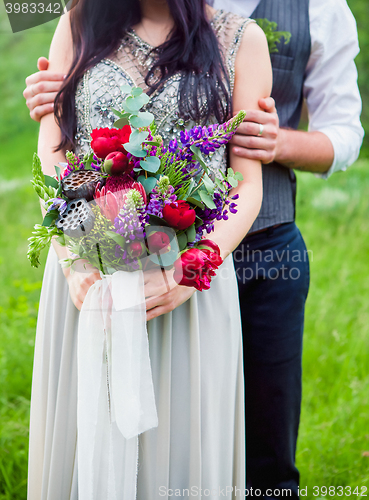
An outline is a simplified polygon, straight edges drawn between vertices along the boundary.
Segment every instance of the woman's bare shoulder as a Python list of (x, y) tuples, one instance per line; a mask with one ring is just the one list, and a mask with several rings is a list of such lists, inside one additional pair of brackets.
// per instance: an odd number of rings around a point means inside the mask
[(247, 25), (244, 31), (237, 54), (235, 64), (235, 74), (234, 105), (235, 109), (247, 109), (258, 109), (258, 99), (269, 96), (272, 88), (272, 70), (267, 40), (263, 31), (257, 24), (252, 22)]

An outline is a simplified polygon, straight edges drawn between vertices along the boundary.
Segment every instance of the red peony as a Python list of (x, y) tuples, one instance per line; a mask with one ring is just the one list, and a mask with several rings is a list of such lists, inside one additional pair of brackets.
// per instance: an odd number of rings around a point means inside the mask
[(124, 174), (128, 174), (132, 172), (133, 168), (133, 163), (130, 163), (127, 155), (119, 151), (117, 151), (108, 154), (105, 160), (104, 165), (105, 172), (112, 176), (116, 176)]
[(157, 231), (150, 234), (147, 239), (149, 249), (150, 253), (158, 253), (162, 251), (163, 250), (165, 250), (165, 252), (170, 250), (170, 240), (169, 235), (161, 231)]
[(202, 239), (198, 244), (198, 248), (204, 250), (206, 249), (217, 254), (218, 255), (220, 255), (220, 249), (218, 245), (214, 242), (212, 240), (206, 239)]
[(121, 152), (126, 153), (123, 144), (129, 142), (129, 138), (131, 133), (131, 128), (128, 124), (121, 129), (114, 129), (104, 128), (94, 129), (91, 134), (92, 139), (91, 143), (91, 147), (98, 158), (105, 159), (110, 153), (115, 152)]
[(163, 212), (163, 217), (170, 225), (172, 227), (179, 230), (183, 230), (188, 228), (195, 222), (196, 214), (194, 209), (191, 209), (190, 205), (186, 201), (180, 200), (175, 202), (165, 205)]
[(203, 250), (198, 248), (191, 248), (183, 253), (180, 257), (174, 264), (174, 280), (180, 285), (193, 287), (200, 291), (209, 289), (212, 277), (216, 275), (215, 270), (220, 266), (223, 261), (220, 255), (207, 249)]

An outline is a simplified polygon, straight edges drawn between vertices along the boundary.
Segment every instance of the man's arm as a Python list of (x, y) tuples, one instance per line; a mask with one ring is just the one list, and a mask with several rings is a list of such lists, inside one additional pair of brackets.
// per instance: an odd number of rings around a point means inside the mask
[[(235, 146), (234, 153), (242, 157), (260, 160), (264, 165), (275, 161), (289, 168), (298, 169), (313, 172), (326, 172), (332, 164), (334, 159), (334, 151), (332, 143), (326, 135), (320, 132), (309, 132), (290, 130), (280, 128), (273, 98), (259, 100), (259, 106), (266, 111), (248, 111), (246, 120), (239, 128), (232, 141)], [(258, 136), (260, 129), (260, 123), (263, 127), (262, 135)]]
[[(265, 112), (248, 113), (247, 120), (238, 130), (239, 134), (234, 137), (233, 144), (238, 146), (235, 150), (236, 154), (245, 157), (259, 159), (265, 164), (275, 161), (289, 168), (304, 170), (323, 174), (322, 177), (327, 177), (335, 171), (344, 169), (355, 161), (358, 156), (363, 136), (363, 130), (360, 123), (361, 101), (357, 83), (357, 73), (354, 59), (358, 52), (358, 45), (356, 24), (345, 0), (310, 0), (310, 25), (312, 41), (312, 49), (307, 68), (304, 90), (309, 112), (310, 123), (308, 132), (280, 129), (274, 103), (270, 100), (258, 103)], [(264, 127), (262, 138), (258, 136), (260, 122)]]

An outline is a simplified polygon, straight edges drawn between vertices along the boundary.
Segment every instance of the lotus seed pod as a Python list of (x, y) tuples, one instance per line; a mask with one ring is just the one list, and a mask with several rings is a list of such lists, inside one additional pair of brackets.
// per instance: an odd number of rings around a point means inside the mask
[(62, 189), (65, 196), (71, 200), (83, 198), (88, 202), (92, 200), (97, 186), (102, 187), (106, 181), (100, 174), (100, 173), (93, 170), (75, 170), (62, 180)]
[(94, 225), (95, 216), (91, 208), (85, 199), (77, 199), (68, 203), (67, 208), (59, 217), (56, 222), (56, 227), (64, 232), (68, 236), (78, 238), (85, 236), (91, 231)]

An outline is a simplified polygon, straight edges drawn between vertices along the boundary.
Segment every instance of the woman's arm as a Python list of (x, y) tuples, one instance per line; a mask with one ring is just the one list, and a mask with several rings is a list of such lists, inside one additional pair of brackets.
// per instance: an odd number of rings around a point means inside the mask
[[(250, 24), (246, 29), (236, 60), (235, 86), (233, 96), (233, 107), (235, 115), (240, 109), (259, 109), (258, 102), (261, 97), (270, 95), (272, 84), (272, 72), (267, 42), (264, 33), (256, 24)], [(230, 156), (230, 165), (234, 170), (242, 173), (244, 180), (239, 183), (238, 187), (232, 190), (232, 194), (239, 194), (237, 214), (231, 215), (228, 221), (220, 221), (216, 223), (215, 230), (209, 237), (218, 244), (223, 258), (229, 255), (237, 246), (247, 233), (259, 212), (262, 200), (262, 174), (260, 161), (246, 159), (235, 155), (231, 145)], [(189, 299), (195, 290), (192, 288), (176, 285), (167, 272), (167, 280), (171, 290), (165, 294), (167, 284), (153, 275), (151, 282), (146, 283), (145, 293), (148, 298), (146, 302), (148, 320), (166, 313), (174, 309)]]
[[(235, 84), (233, 96), (233, 109), (235, 114), (241, 110), (260, 110), (258, 103), (262, 97), (270, 96), (272, 85), (272, 71), (267, 41), (265, 36), (260, 27), (253, 23), (246, 28), (236, 59), (235, 70)], [(228, 221), (218, 221), (211, 238), (219, 245), (223, 259), (230, 254), (238, 245), (250, 229), (260, 210), (262, 199), (262, 180), (261, 161), (243, 158), (235, 154), (231, 144), (230, 149), (230, 165), (234, 170), (242, 173), (244, 180), (239, 183), (238, 187), (232, 190), (232, 195), (239, 194), (237, 214), (231, 215)]]
[[(61, 139), (61, 132), (59, 127), (56, 122), (54, 114), (51, 113), (41, 117), (38, 146), (38, 151), (44, 172), (50, 176), (55, 175), (54, 166), (61, 162), (65, 162), (65, 151), (54, 152)], [(73, 58), (73, 45), (70, 27), (69, 13), (61, 17), (53, 38), (50, 49), (50, 71), (64, 74), (68, 74)], [(88, 290), (93, 283), (100, 278), (99, 271), (86, 264), (87, 269), (82, 269), (78, 272), (70, 273), (70, 268), (64, 268), (63, 272), (68, 282), (71, 298), (77, 308), (80, 309)], [(60, 260), (68, 257), (68, 252), (66, 248), (60, 246), (55, 240), (52, 244)]]

